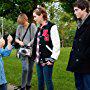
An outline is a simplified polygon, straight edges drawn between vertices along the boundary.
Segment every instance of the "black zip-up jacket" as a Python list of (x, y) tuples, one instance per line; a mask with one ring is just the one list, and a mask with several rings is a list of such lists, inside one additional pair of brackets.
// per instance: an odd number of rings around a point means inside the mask
[[(32, 59), (33, 60), (35, 60), (36, 56), (36, 51), (37, 39), (37, 35), (39, 31), (41, 32), (39, 37), (40, 39), (39, 48), (39, 52), (40, 56), (39, 61), (42, 60), (44, 61), (42, 62), (45, 62), (45, 58), (49, 58), (51, 56), (52, 52), (51, 51), (47, 49), (46, 45), (48, 45), (50, 48), (51, 50), (53, 48), (52, 41), (51, 42), (50, 32), (51, 28), (54, 24), (48, 21), (48, 24), (44, 26), (43, 27), (40, 31), (39, 29), (41, 28), (38, 28), (38, 30), (35, 36), (35, 37), (33, 45)], [(45, 38), (46, 38), (46, 39), (45, 40)]]

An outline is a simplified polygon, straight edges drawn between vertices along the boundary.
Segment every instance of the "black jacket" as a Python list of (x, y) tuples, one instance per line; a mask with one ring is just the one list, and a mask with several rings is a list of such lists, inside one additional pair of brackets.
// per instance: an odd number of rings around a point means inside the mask
[[(40, 31), (39, 29), (41, 28), (38, 28), (37, 33), (36, 33), (33, 45), (32, 59), (33, 60), (35, 60), (36, 56), (36, 52), (37, 40), (37, 35), (39, 31), (41, 32), (39, 37), (40, 41), (39, 46), (39, 50), (40, 58), (38, 59), (43, 60), (44, 60), (43, 63), (45, 60), (45, 58), (49, 58), (51, 56), (52, 52), (46, 48), (46, 44), (47, 45), (52, 49), (53, 47), (51, 39), (50, 32), (51, 28), (54, 24), (48, 21), (48, 24), (44, 26), (43, 27)], [(47, 40), (44, 39), (47, 38)]]
[(79, 29), (77, 29), (73, 44), (72, 49), (70, 54), (69, 63), (68, 61), (67, 71), (69, 71), (81, 73), (90, 73), (90, 14), (84, 22)]

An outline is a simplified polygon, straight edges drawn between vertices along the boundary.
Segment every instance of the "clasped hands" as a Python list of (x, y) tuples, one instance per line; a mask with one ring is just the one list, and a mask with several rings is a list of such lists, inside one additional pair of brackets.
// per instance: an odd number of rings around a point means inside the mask
[(51, 58), (45, 58), (46, 63), (42, 63), (41, 65), (43, 66), (48, 65), (53, 65), (54, 63), (54, 59), (50, 57)]

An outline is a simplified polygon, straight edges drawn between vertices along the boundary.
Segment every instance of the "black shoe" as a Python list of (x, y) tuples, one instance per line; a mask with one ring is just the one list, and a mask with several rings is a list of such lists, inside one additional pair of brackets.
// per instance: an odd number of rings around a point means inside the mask
[(26, 85), (26, 90), (30, 90), (31, 86)]
[(13, 90), (20, 90), (21, 86), (17, 86), (13, 88), (15, 89)]
[(25, 87), (24, 87), (19, 90), (25, 90)]
[(25, 87), (21, 88), (21, 86), (18, 86), (13, 89), (15, 90), (25, 90)]
[(22, 88), (20, 87), (22, 86), (17, 86), (18, 89)]

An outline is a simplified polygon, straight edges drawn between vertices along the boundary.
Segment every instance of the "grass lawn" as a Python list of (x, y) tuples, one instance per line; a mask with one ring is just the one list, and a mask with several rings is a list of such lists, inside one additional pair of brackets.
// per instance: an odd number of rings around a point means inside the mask
[[(55, 63), (53, 73), (53, 74), (54, 90), (75, 90), (74, 82), (73, 73), (67, 72), (66, 69), (68, 61), (71, 48), (61, 48), (61, 52), (59, 57), (58, 59)], [(16, 85), (20, 85), (21, 77), (21, 71), (22, 69), (21, 62), (20, 60), (16, 58), (15, 51), (16, 50), (13, 50), (11, 55), (8, 57), (2, 58), (4, 59), (4, 63), (6, 76), (8, 83), (10, 83)], [(34, 64), (34, 68), (32, 82), (32, 90), (37, 90), (37, 79), (36, 68)]]

